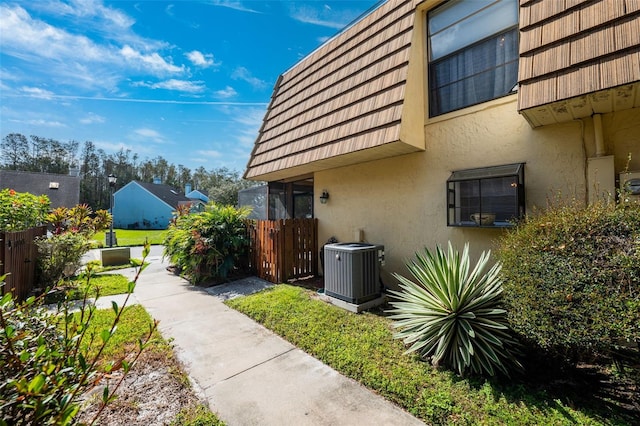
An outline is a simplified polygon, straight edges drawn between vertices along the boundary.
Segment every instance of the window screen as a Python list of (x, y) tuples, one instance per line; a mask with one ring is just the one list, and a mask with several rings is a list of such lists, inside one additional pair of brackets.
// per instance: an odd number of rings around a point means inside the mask
[(453, 0), (429, 13), (428, 17), (429, 59), (429, 110), (432, 117), (506, 95), (512, 91), (517, 82), (518, 55), (517, 6), (516, 0), (483, 0), (469, 1)]

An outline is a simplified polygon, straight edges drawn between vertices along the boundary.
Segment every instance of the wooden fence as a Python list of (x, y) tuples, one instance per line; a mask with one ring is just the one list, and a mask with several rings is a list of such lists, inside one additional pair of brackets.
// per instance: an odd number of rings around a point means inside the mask
[(263, 221), (252, 222), (249, 226), (249, 232), (251, 240), (250, 259), (250, 265), (257, 275), (261, 278), (274, 283), (285, 282), (290, 279), (318, 275), (318, 252), (317, 219), (287, 219), (285, 220)]
[(35, 278), (35, 274), (37, 255), (37, 247), (34, 240), (38, 237), (46, 234), (46, 227), (43, 226), (17, 232), (4, 232), (0, 233), (0, 275), (9, 274), (5, 279), (5, 284), (2, 288), (1, 293), (13, 292), (17, 299), (22, 300), (26, 298), (33, 288)]

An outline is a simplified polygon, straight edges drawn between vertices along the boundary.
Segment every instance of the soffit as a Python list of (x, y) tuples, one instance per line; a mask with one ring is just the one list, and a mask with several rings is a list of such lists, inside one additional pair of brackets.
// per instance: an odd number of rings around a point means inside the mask
[(640, 79), (640, 3), (636, 0), (535, 0), (521, 0), (520, 15), (520, 47), (518, 108), (532, 124), (564, 121), (589, 115), (595, 112), (609, 112), (628, 108), (637, 107), (637, 83)]
[(525, 110), (519, 112), (528, 120), (532, 127), (536, 127), (565, 122), (577, 119), (589, 117), (595, 114), (602, 114), (625, 110), (633, 108), (640, 108), (640, 83), (635, 83), (614, 88), (555, 102), (549, 103)]

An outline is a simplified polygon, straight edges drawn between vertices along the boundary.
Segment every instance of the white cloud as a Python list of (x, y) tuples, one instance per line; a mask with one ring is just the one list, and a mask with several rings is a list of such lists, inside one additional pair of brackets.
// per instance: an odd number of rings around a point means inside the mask
[[(23, 61), (22, 79), (29, 75), (31, 79), (45, 73), (48, 78), (59, 84), (88, 89), (105, 89), (110, 92), (117, 92), (119, 83), (125, 80), (127, 73), (133, 70), (149, 75), (161, 76), (182, 74), (186, 72), (184, 65), (174, 65), (171, 59), (161, 56), (161, 50), (167, 47), (167, 43), (144, 39), (132, 33), (129, 27), (133, 22), (124, 15), (95, 1), (83, 0), (76, 0), (68, 4), (57, 2), (37, 2), (30, 4), (35, 8), (46, 5), (51, 9), (57, 10), (60, 15), (88, 18), (102, 11), (100, 23), (96, 25), (93, 21), (88, 21), (89, 30), (76, 23), (64, 29), (33, 17), (20, 5), (0, 4), (0, 19), (3, 27), (0, 39), (0, 50), (5, 54)], [(108, 28), (103, 31), (102, 37), (89, 38), (81, 32), (101, 32), (93, 26)]]
[(10, 120), (11, 122), (26, 124), (30, 126), (55, 127), (66, 127), (65, 124), (58, 121), (54, 121), (42, 119), (31, 119), (29, 120)]
[(20, 89), (21, 92), (31, 97), (39, 98), (44, 99), (52, 99), (54, 95), (54, 93), (50, 91), (34, 87), (27, 87), (25, 86)]
[(258, 11), (250, 8), (240, 1), (228, 0), (212, 0), (209, 4), (215, 6), (228, 8), (233, 9), (239, 11), (254, 13), (262, 13)]
[(79, 119), (80, 124), (86, 124), (103, 123), (106, 121), (105, 117), (90, 112), (83, 118)]
[(120, 141), (94, 140), (92, 141), (97, 149), (101, 149), (108, 153), (113, 153), (117, 152), (121, 150), (125, 151), (129, 150), (138, 154), (154, 153), (156, 148), (148, 144), (141, 144), (138, 146), (129, 145)]
[(171, 79), (156, 83), (150, 83), (140, 82), (134, 83), (135, 86), (139, 86), (146, 87), (153, 89), (162, 89), (186, 92), (191, 93), (199, 93), (203, 92), (206, 88), (203, 81), (190, 81), (184, 80)]
[(240, 125), (239, 129), (236, 134), (236, 140), (238, 141), (238, 145), (247, 149), (253, 146), (259, 130), (262, 125), (265, 113), (265, 109), (261, 108), (245, 108), (241, 109), (235, 108), (228, 109), (228, 112), (234, 121)]
[(291, 3), (289, 14), (291, 18), (303, 23), (327, 27), (341, 30), (358, 16), (359, 12), (347, 9), (345, 10), (335, 11), (326, 4), (316, 8), (316, 5)]
[(103, 21), (109, 26), (121, 29), (131, 27), (136, 21), (120, 11), (104, 5), (102, 1), (94, 0), (72, 0), (68, 2), (54, 1), (42, 2), (35, 7), (60, 16), (70, 16), (78, 18), (91, 19), (94, 23), (99, 23)]
[(149, 54), (145, 54), (132, 48), (131, 46), (125, 45), (120, 50), (120, 55), (131, 65), (136, 68), (155, 71), (153, 72), (162, 74), (167, 73), (172, 74), (185, 72), (184, 66), (178, 67), (167, 61), (156, 52)]
[(6, 5), (0, 5), (0, 17), (3, 23), (3, 31), (0, 41), (3, 53), (24, 59), (30, 57), (43, 57), (63, 61), (72, 58), (82, 58), (86, 61), (97, 61), (101, 62), (108, 61), (112, 56), (109, 51), (98, 46), (85, 36), (75, 35), (52, 26), (42, 21), (33, 19), (24, 9), (18, 6), (10, 7)]
[(266, 82), (252, 75), (249, 70), (244, 67), (237, 67), (231, 75), (231, 78), (235, 80), (241, 80), (246, 82), (256, 89), (262, 89), (266, 88), (267, 84)]
[(233, 97), (237, 95), (237, 93), (233, 87), (229, 86), (227, 86), (223, 89), (219, 90), (215, 92), (215, 96), (219, 98), (223, 98), (225, 99)]
[[(147, 39), (136, 34), (133, 29), (136, 20), (120, 10), (104, 5), (102, 0), (72, 0), (65, 2), (57, 0), (31, 2), (29, 8), (61, 17), (80, 31), (98, 34), (105, 39), (114, 41), (116, 45), (130, 44), (141, 50), (147, 50), (162, 49), (168, 47), (167, 43), (162, 41)], [(141, 13), (138, 3), (133, 7)]]
[(214, 66), (218, 66), (220, 64), (214, 62), (214, 58), (212, 54), (204, 54), (196, 50), (184, 54), (194, 65), (202, 68), (206, 68)]
[(143, 138), (152, 140), (154, 142), (159, 143), (163, 143), (165, 142), (165, 138), (158, 132), (152, 129), (146, 128), (139, 128), (134, 131), (135, 135)]
[(222, 153), (216, 150), (197, 150), (196, 153), (203, 157), (212, 158), (218, 158), (222, 157)]

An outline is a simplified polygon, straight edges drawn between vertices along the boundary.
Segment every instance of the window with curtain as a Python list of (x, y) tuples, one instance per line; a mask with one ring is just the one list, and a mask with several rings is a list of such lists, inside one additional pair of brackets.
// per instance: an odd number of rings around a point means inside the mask
[(435, 116), (504, 96), (513, 92), (517, 83), (518, 59), (518, 13), (517, 0), (452, 0), (428, 13), (429, 69), (429, 116)]

